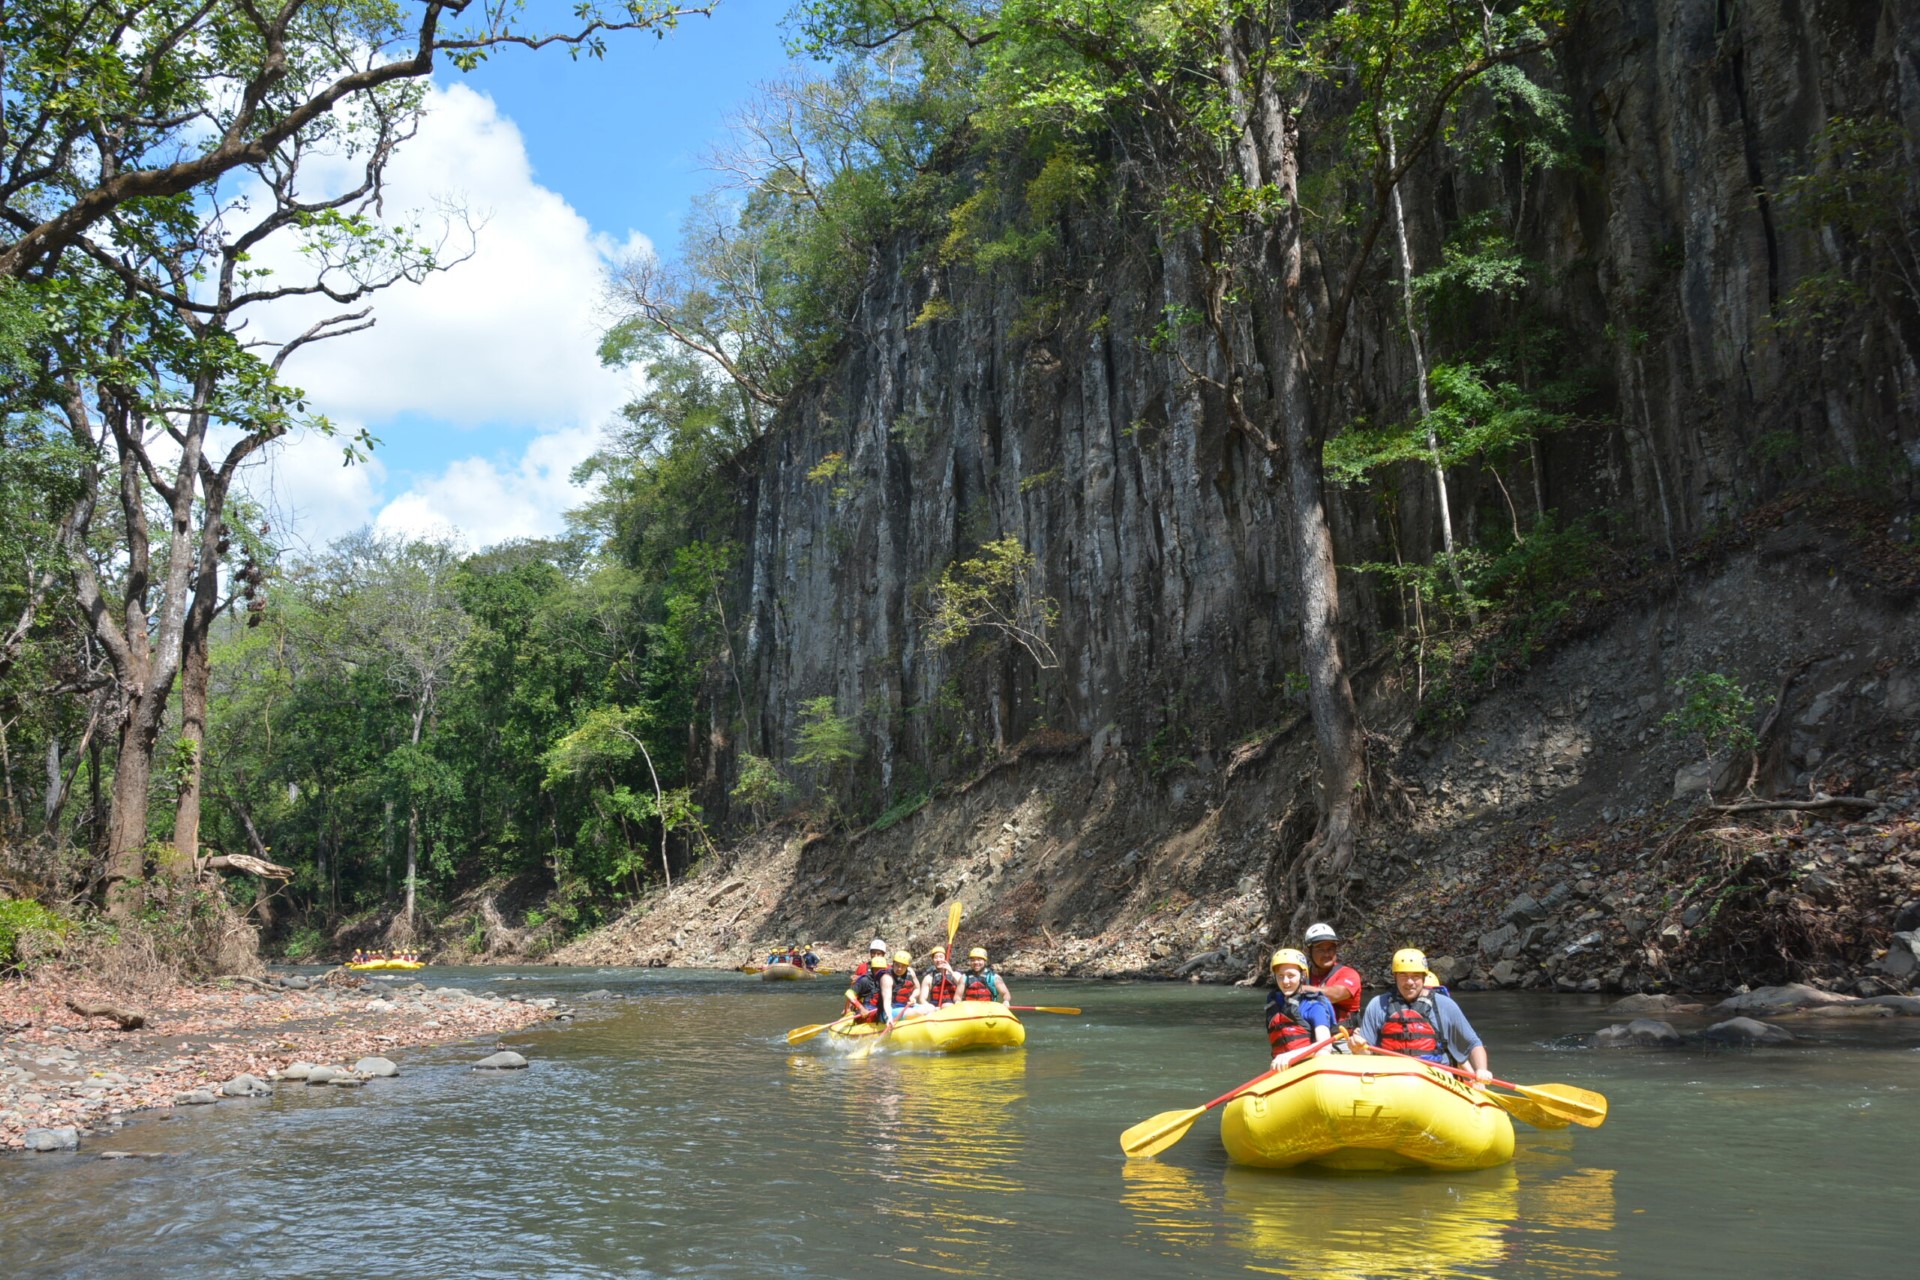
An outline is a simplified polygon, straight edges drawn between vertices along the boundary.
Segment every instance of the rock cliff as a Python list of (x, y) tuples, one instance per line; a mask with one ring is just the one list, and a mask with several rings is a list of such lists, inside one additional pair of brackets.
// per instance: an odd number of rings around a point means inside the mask
[[(1411, 175), (1407, 207), (1415, 262), (1431, 266), (1447, 233), (1474, 211), (1497, 210), (1535, 263), (1543, 320), (1570, 336), (1588, 388), (1574, 423), (1504, 474), (1453, 477), (1461, 526), (1508, 519), (1508, 504), (1593, 518), (1615, 547), (1644, 550), (1631, 589), (1445, 732), (1415, 728), (1408, 682), (1391, 652), (1400, 606), (1367, 575), (1346, 574), (1348, 659), (1403, 790), (1366, 856), (1356, 896), (1388, 929), (1419, 930), (1470, 979), (1639, 986), (1725, 978), (1659, 942), (1672, 903), (1635, 872), (1683, 764), (1655, 733), (1675, 674), (1719, 668), (1772, 691), (1794, 728), (1771, 765), (1781, 786), (1819, 786), (1823, 759), (1891, 777), (1916, 719), (1920, 656), (1905, 578), (1913, 468), (1920, 463), (1920, 296), (1892, 286), (1787, 326), (1788, 303), (1808, 280), (1857, 278), (1866, 243), (1785, 206), (1794, 177), (1816, 169), (1835, 120), (1895, 121), (1910, 170), (1920, 166), (1920, 8), (1829, 0), (1595, 0), (1559, 59), (1579, 159), (1528, 181), (1441, 153)], [(742, 462), (744, 669), (756, 718), (742, 743), (716, 735), (712, 780), (725, 782), (734, 749), (788, 754), (802, 701), (825, 696), (858, 721), (869, 750), (861, 813), (898, 816), (941, 782), (947, 790), (892, 830), (786, 848), (777, 885), (702, 935), (714, 955), (763, 928), (821, 936), (927, 933), (951, 894), (995, 904), (995, 936), (1071, 971), (1245, 972), (1268, 935), (1267, 860), (1302, 833), (1304, 765), (1279, 490), (1265, 460), (1235, 440), (1180, 366), (1205, 354), (1152, 346), (1165, 306), (1191, 300), (1189, 255), (1119, 204), (1063, 223), (1056, 269), (1044, 279), (948, 270), (911, 240), (885, 246), (841, 360)], [(1059, 604), (1050, 671), (1010, 644), (941, 649), (928, 639), (925, 589), (947, 564), (1004, 535), (1036, 555), (1038, 591)], [(1390, 259), (1382, 254), (1347, 351), (1349, 408), (1357, 418), (1405, 416), (1413, 377)], [(1361, 493), (1342, 494), (1333, 514), (1341, 563), (1432, 554), (1436, 522), (1416, 476), (1392, 517)], [(1851, 541), (1843, 518), (1765, 504), (1825, 476), (1874, 483), (1897, 516)], [(1575, 829), (1594, 831), (1591, 853), (1545, 879), (1494, 865), (1568, 848)], [(1860, 904), (1862, 922), (1909, 892), (1901, 872)], [(1507, 900), (1529, 886), (1551, 896), (1561, 900), (1515, 919)], [(1895, 567), (1857, 582), (1845, 576), (1875, 556)], [(1407, 878), (1426, 878), (1448, 893), (1408, 899)], [(1913, 261), (1912, 186), (1898, 215)], [(1848, 964), (1869, 963), (1872, 939), (1855, 940)], [(1526, 824), (1563, 823), (1533, 845)]]

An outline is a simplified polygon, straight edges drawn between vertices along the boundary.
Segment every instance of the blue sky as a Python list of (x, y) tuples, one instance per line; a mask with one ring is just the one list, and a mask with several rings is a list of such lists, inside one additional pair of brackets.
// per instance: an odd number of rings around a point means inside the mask
[(710, 18), (690, 17), (662, 40), (643, 34), (611, 37), (605, 60), (569, 59), (563, 50), (506, 50), (471, 73), (439, 73), (427, 124), (390, 169), (390, 202), (422, 209), (456, 198), (482, 220), (475, 256), (442, 278), (380, 295), (375, 330), (302, 351), (287, 371), (315, 408), (348, 429), (364, 426), (381, 441), (371, 464), (341, 469), (337, 445), (309, 437), (284, 448), (262, 486), (298, 542), (315, 547), (364, 524), (402, 533), (453, 532), (471, 546), (559, 531), (564, 510), (582, 496), (566, 477), (591, 448), (608, 416), (633, 390), (630, 377), (598, 369), (592, 347), (605, 318), (598, 301), (599, 272), (610, 259), (648, 243), (671, 254), (690, 201), (715, 181), (701, 161), (755, 87), (791, 67), (780, 26), (790, 0), (721, 0)]

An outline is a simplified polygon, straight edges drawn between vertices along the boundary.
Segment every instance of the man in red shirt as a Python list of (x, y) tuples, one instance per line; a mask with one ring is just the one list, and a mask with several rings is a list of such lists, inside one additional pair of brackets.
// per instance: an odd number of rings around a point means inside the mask
[(1327, 923), (1314, 923), (1307, 929), (1304, 940), (1311, 967), (1308, 976), (1308, 984), (1301, 989), (1304, 995), (1321, 995), (1331, 1002), (1338, 1017), (1345, 1023), (1360, 1013), (1363, 983), (1356, 969), (1338, 962), (1338, 933)]

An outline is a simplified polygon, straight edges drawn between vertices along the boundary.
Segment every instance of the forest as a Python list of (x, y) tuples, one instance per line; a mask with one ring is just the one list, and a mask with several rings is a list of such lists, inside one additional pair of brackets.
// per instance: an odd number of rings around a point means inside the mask
[[(1033, 727), (1097, 733), (1077, 695), (1073, 574), (989, 503), (964, 513), (900, 598), (925, 677), (903, 706), (769, 684), (745, 494), (850, 357), (878, 343), (873, 299), (904, 280), (918, 296), (905, 330), (934, 341), (988, 295), (1001, 333), (1041, 349), (1072, 323), (1153, 363), (1166, 400), (1191, 405), (1223, 494), (1255, 475), (1267, 505), (1234, 518), (1274, 548), (1278, 656), (1250, 678), (1268, 693), (1255, 722), (1299, 714), (1312, 731), (1311, 812), (1275, 882), (1296, 915), (1337, 901), (1383, 789), (1354, 668), (1376, 658), (1405, 673), (1426, 724), (1446, 722), (1632, 556), (1662, 560), (1779, 493), (1820, 485), (1879, 510), (1910, 501), (1912, 464), (1891, 424), (1913, 389), (1877, 392), (1856, 440), (1824, 437), (1790, 414), (1741, 427), (1738, 494), (1715, 514), (1689, 496), (1654, 419), (1648, 367), (1675, 336), (1673, 255), (1609, 290), (1606, 319), (1577, 315), (1583, 268), (1547, 261), (1556, 202), (1600, 165), (1604, 142), (1570, 95), (1587, 9), (1572, 0), (1195, 0), (806, 0), (787, 17), (796, 69), (752, 98), (673, 254), (635, 256), (608, 274), (602, 361), (643, 381), (578, 477), (592, 489), (559, 538), (475, 547), (362, 532), (304, 553), (247, 484), (289, 432), (332, 433), (349, 462), (379, 448), (311, 413), (283, 366), (296, 350), (367, 325), (383, 294), (460, 267), (468, 224), (393, 223), (379, 213), (382, 174), (417, 129), (424, 78), (509, 45), (557, 41), (590, 50), (697, 12), (644, 2), (539, 30), (449, 4), (286, 3), (270, 22), (250, 5), (72, 7), (35, 1), (8, 9), (0, 209), (0, 968), (81, 931), (204, 938), (213, 921), (246, 920), (277, 955), (331, 956), (347, 945), (484, 946), (485, 918), (439, 923), (478, 885), (527, 885), (518, 922), (553, 944), (598, 926), (774, 819), (839, 833), (895, 823)], [(1910, 129), (1867, 90), (1807, 129), (1807, 145), (1755, 193), (1788, 257), (1765, 322), (1777, 350), (1847, 384), (1850, 362), (1908, 364), (1920, 311), (1920, 211)], [(852, 549), (864, 475), (852, 445), (799, 460), (828, 547)], [(1700, 671), (1687, 727), (1713, 752), (1740, 743), (1755, 713), (1749, 689)], [(1200, 755), (1203, 717), (1174, 710), (1124, 729), (1149, 778)], [(1093, 260), (1150, 261), (1145, 313), (1087, 307)], [(319, 307), (304, 333), (266, 344), (249, 318), (292, 297)], [(883, 445), (914, 459), (949, 426), (902, 406)], [(1593, 501), (1568, 460), (1635, 478), (1628, 510)], [(1115, 433), (1143, 455), (1172, 427), (1142, 415)], [(356, 180), (317, 196), (310, 171), (346, 156)], [(916, 750), (880, 750), (883, 722), (913, 720)], [(1050, 501), (1053, 472), (1017, 475), (1018, 499)]]

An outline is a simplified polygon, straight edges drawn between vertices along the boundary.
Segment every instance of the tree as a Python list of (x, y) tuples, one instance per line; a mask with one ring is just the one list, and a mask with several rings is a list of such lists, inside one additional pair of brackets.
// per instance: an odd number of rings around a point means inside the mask
[(0, 280), (47, 272), (67, 251), (94, 252), (93, 233), (112, 213), (196, 192), (234, 171), (261, 165), (331, 114), (346, 114), (397, 89), (423, 84), (442, 56), (464, 71), (507, 46), (566, 45), (576, 55), (602, 56), (609, 33), (647, 29), (659, 35), (689, 14), (710, 12), (710, 7), (631, 0), (608, 7), (583, 2), (565, 27), (549, 29), (523, 23), (523, 5), (488, 0), (462, 25), (474, 0), (424, 0), (371, 4), (347, 0), (279, 0), (262, 6), (247, 0), (120, 0), (82, 6), (55, 0), (16, 0), (0, 11), (0, 49), (5, 49), (7, 91), (0, 105), (0, 235)]
[(407, 711), (407, 740), (389, 756), (389, 768), (397, 791), (407, 799), (407, 823), (403, 903), (397, 932), (406, 940), (414, 931), (420, 864), (422, 803), (445, 788), (431, 757), (421, 746), (429, 720), (455, 671), (455, 661), (471, 630), (471, 621), (458, 600), (455, 577), (460, 555), (450, 544), (382, 538), (365, 531), (336, 544), (327, 571), (343, 647), (338, 658), (370, 664)]

